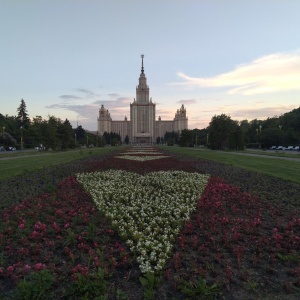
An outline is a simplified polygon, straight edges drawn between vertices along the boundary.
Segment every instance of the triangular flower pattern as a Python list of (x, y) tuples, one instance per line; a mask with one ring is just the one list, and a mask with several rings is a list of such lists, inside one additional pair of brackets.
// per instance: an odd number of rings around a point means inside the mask
[(131, 160), (140, 161), (144, 162), (143, 161), (155, 160), (169, 157), (167, 156), (161, 156), (163, 155), (159, 156), (155, 155), (149, 156), (140, 156), (128, 155), (125, 155), (121, 156), (114, 156), (117, 158)]
[(197, 202), (206, 186), (209, 176), (197, 173), (189, 173), (181, 171), (164, 171), (149, 173), (143, 176), (136, 173), (117, 170), (110, 170), (101, 172), (77, 174), (77, 179), (91, 195), (98, 209), (106, 215), (110, 220), (113, 227), (125, 241), (135, 255), (141, 270), (143, 273), (152, 272), (157, 272), (163, 269), (167, 260), (171, 253), (175, 237), (179, 232), (184, 221), (189, 219), (191, 212), (195, 210)]

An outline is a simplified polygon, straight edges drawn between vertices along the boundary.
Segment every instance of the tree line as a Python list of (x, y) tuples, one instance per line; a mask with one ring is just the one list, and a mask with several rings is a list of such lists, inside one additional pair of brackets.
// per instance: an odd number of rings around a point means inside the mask
[(157, 139), (157, 143), (166, 143), (170, 145), (176, 144), (187, 147), (200, 146), (204, 146), (216, 150), (221, 150), (230, 149), (241, 150), (245, 148), (258, 148), (265, 149), (274, 146), (293, 146), (300, 145), (300, 107), (280, 116), (276, 116), (262, 120), (255, 119), (251, 121), (245, 120), (240, 121), (232, 120), (231, 117), (224, 114), (213, 116), (208, 127), (202, 129), (182, 130), (180, 134), (176, 132), (168, 132), (162, 137)]
[(80, 125), (74, 129), (68, 119), (62, 120), (54, 116), (49, 115), (47, 121), (40, 116), (36, 116), (31, 120), (28, 115), (25, 101), (22, 99), (17, 111), (17, 116), (0, 115), (0, 128), (1, 132), (0, 137), (0, 145), (2, 145), (6, 148), (9, 146), (14, 146), (18, 149), (32, 148), (61, 150), (73, 148), (80, 146), (90, 146), (94, 145), (103, 146), (105, 143), (105, 139), (87, 131)]
[[(198, 146), (204, 146), (218, 150), (233, 149), (240, 150), (246, 147), (251, 148), (268, 148), (279, 145), (286, 146), (293, 146), (300, 145), (300, 107), (287, 113), (264, 120), (255, 119), (251, 121), (245, 120), (240, 121), (232, 120), (231, 117), (224, 114), (213, 116), (208, 127), (203, 129), (183, 130), (180, 132), (166, 132), (163, 136), (156, 139), (156, 144), (165, 144), (172, 145), (176, 144), (187, 147)], [(62, 120), (53, 116), (49, 116), (47, 121), (40, 116), (36, 116), (31, 120), (28, 115), (25, 101), (22, 99), (17, 111), (17, 116), (3, 116), (0, 112), (0, 146), (14, 146), (20, 149), (37, 147), (41, 148), (61, 150), (83, 146), (103, 146), (107, 144), (116, 145), (130, 142), (127, 134), (123, 142), (119, 134), (110, 132), (110, 133), (105, 132), (101, 137), (84, 129), (81, 125), (74, 129), (68, 119)]]

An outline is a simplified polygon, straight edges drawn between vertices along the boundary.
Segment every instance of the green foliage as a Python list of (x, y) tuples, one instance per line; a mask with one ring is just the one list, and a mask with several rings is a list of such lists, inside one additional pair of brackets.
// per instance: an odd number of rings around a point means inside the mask
[(209, 132), (209, 147), (214, 150), (237, 149), (243, 149), (242, 133), (239, 129), (238, 125), (236, 121), (231, 120), (230, 116), (224, 115), (226, 114), (222, 114), (216, 117), (216, 115), (212, 118), (208, 128)]
[(108, 299), (108, 289), (107, 284), (105, 280), (105, 272), (103, 269), (99, 268), (96, 273), (97, 274), (92, 275), (84, 276), (78, 273), (77, 276), (77, 280), (71, 283), (67, 290), (65, 294), (65, 299), (93, 299), (104, 300)]
[(295, 254), (295, 255), (290, 254), (286, 255), (282, 255), (284, 254), (277, 253), (277, 257), (282, 261), (288, 261), (296, 263), (300, 262), (300, 256)]
[(116, 299), (119, 300), (125, 300), (129, 299), (129, 297), (127, 293), (118, 288), (116, 292)]
[(110, 144), (110, 145), (114, 146), (120, 142), (121, 142), (121, 136), (118, 134), (113, 132), (107, 133), (109, 132), (104, 132), (103, 137), (108, 145)]
[(28, 128), (30, 124), (30, 120), (28, 116), (26, 105), (26, 104), (24, 100), (25, 99), (21, 99), (21, 102), (17, 110), (18, 114), (16, 118), (16, 119), (18, 123), (18, 127), (20, 127), (22, 126), (27, 129)]
[(47, 192), (51, 194), (53, 194), (57, 189), (57, 188), (54, 184), (50, 183), (47, 185)]
[(118, 145), (118, 140), (116, 138), (112, 138), (110, 144), (112, 145), (110, 146), (114, 146)]
[(139, 279), (144, 288), (144, 299), (148, 300), (155, 299), (155, 286), (159, 283), (161, 282), (161, 277), (159, 277), (153, 273), (149, 272), (147, 272), (144, 277), (139, 277)]
[(175, 142), (175, 139), (173, 138), (169, 138), (167, 141), (167, 145), (170, 146), (174, 146)]
[(124, 140), (125, 144), (128, 145), (129, 143), (129, 137), (127, 134)]
[(174, 140), (174, 143), (177, 144), (179, 143), (179, 132), (171, 131), (173, 132), (165, 132), (164, 137), (158, 138), (160, 143), (168, 142), (169, 139)]
[(179, 139), (179, 143), (181, 147), (187, 147), (191, 145), (193, 145), (193, 138), (192, 131), (187, 129), (185, 129), (181, 131)]
[(76, 235), (74, 231), (70, 228), (68, 228), (67, 231), (68, 234), (66, 238), (65, 244), (69, 246), (69, 245), (71, 246), (75, 246), (76, 242)]
[(179, 285), (179, 289), (183, 292), (182, 293), (188, 297), (187, 299), (197, 299), (201, 300), (214, 299), (220, 294), (220, 287), (216, 284), (208, 285), (204, 279), (200, 276), (199, 276), (196, 281), (189, 281), (181, 280)]
[(49, 270), (42, 270), (36, 273), (32, 273), (21, 281), (18, 284), (15, 291), (15, 299), (23, 300), (48, 299), (53, 299), (53, 292), (50, 292), (54, 282), (54, 278), (52, 274)]
[(257, 289), (258, 285), (255, 281), (251, 280), (248, 280), (247, 283), (248, 289), (252, 291), (255, 291)]
[(86, 142), (86, 132), (82, 127), (80, 124), (74, 131), (74, 136), (76, 133), (76, 139), (77, 143), (84, 145)]

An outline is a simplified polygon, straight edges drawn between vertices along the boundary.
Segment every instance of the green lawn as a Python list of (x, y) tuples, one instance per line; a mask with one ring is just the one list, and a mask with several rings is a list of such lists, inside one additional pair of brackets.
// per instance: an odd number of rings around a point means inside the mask
[(244, 155), (240, 155), (236, 153), (232, 152), (212, 151), (213, 150), (201, 149), (189, 148), (161, 146), (160, 148), (170, 152), (199, 159), (203, 159), (216, 161), (253, 171), (259, 172), (283, 179), (295, 182), (300, 183), (300, 157), (295, 161), (286, 160), (274, 157), (270, 158), (266, 157), (260, 157)]
[(91, 148), (87, 149), (73, 150), (57, 152), (17, 152), (10, 154), (0, 154), (0, 180), (6, 178), (12, 177), (24, 174), (24, 173), (34, 171), (45, 167), (57, 165), (68, 162), (78, 159), (93, 155), (98, 155), (110, 153), (121, 148), (119, 147), (105, 147), (101, 148)]
[[(295, 182), (300, 183), (300, 158), (296, 161), (290, 161), (277, 158), (258, 157), (242, 155), (232, 152), (226, 152), (189, 148), (161, 146), (160, 148), (174, 153), (191, 157), (216, 161), (228, 164), (234, 166), (266, 174)], [(92, 155), (105, 154), (121, 149), (118, 147), (106, 147), (102, 148), (97, 148), (77, 150), (73, 150), (62, 152), (18, 152), (11, 154), (4, 154), (0, 155), (0, 180), (1, 179), (7, 178), (19, 175), (42, 168), (59, 164), (86, 157)], [(1, 159), (6, 157), (8, 159)]]

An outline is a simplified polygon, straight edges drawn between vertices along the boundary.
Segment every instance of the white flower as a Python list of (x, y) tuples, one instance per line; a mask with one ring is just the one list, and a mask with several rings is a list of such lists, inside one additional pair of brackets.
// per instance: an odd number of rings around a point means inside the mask
[[(98, 209), (105, 213), (119, 233), (120, 236), (125, 239), (131, 251), (133, 251), (140, 266), (140, 270), (144, 273), (158, 271), (162, 269), (172, 250), (172, 243), (179, 232), (181, 224), (188, 220), (191, 212), (195, 210), (197, 202), (206, 185), (209, 176), (196, 173), (188, 173), (180, 171), (164, 171), (151, 173), (144, 176), (139, 175), (135, 173), (116, 170), (108, 170), (110, 171), (81, 174), (77, 174), (77, 179), (91, 195)], [(156, 158), (159, 156), (151, 156)]]

